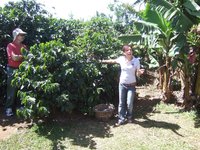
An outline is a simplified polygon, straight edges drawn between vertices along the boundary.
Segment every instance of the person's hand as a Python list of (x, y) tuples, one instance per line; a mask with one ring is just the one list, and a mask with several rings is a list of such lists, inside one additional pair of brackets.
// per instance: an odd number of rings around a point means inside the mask
[(145, 70), (146, 69), (138, 69), (137, 72), (137, 76), (139, 76), (143, 74), (144, 74)]
[(144, 74), (145, 70), (146, 69), (139, 69), (139, 74)]
[(99, 63), (103, 63), (103, 60), (98, 60)]
[(23, 60), (23, 56), (21, 55), (12, 55), (12, 59), (15, 61), (22, 61)]

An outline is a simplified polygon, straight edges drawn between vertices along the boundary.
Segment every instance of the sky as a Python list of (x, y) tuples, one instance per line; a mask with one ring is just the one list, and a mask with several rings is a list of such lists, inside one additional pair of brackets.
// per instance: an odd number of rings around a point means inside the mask
[[(109, 14), (111, 13), (108, 8), (108, 4), (112, 3), (115, 1), (113, 0), (36, 0), (36, 2), (45, 5), (45, 9), (46, 9), (55, 17), (59, 18), (68, 19), (71, 15), (76, 19), (82, 19), (87, 20), (94, 16), (96, 16), (96, 13), (97, 11), (101, 13)], [(14, 2), (19, 1), (21, 0), (0, 0), (0, 6), (3, 6), (10, 1), (14, 1)], [(131, 3), (135, 0), (119, 0), (120, 2), (125, 3)]]

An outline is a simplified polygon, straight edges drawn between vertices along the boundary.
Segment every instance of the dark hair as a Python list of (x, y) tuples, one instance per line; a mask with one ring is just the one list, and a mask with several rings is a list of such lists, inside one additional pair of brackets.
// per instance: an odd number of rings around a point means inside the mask
[(130, 47), (132, 51), (132, 46), (127, 44), (125, 45), (123, 45), (122, 50), (124, 53), (126, 49), (128, 47)]

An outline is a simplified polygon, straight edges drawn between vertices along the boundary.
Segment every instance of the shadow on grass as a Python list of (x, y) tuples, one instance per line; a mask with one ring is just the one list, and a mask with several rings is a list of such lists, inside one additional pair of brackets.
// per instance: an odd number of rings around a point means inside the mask
[(167, 129), (171, 130), (178, 135), (184, 137), (176, 131), (181, 128), (180, 127), (180, 126), (176, 124), (164, 122), (162, 121), (158, 121), (152, 120), (147, 117), (146, 117), (144, 121), (139, 121), (135, 120), (134, 122), (135, 124), (139, 124), (141, 126), (145, 128), (152, 128), (152, 127), (156, 128), (160, 128)]
[(108, 122), (101, 122), (93, 118), (83, 117), (79, 117), (81, 118), (76, 118), (72, 120), (68, 119), (63, 121), (58, 120), (54, 120), (50, 122), (46, 123), (38, 124), (36, 129), (35, 132), (40, 135), (43, 136), (52, 141), (53, 145), (53, 149), (57, 150), (58, 149), (70, 149), (70, 145), (76, 145), (81, 148), (82, 147), (88, 148), (91, 149), (96, 149), (96, 144), (95, 140), (93, 140), (94, 137), (107, 138), (108, 138), (114, 135), (111, 134), (110, 128), (114, 123), (114, 119), (113, 119)]
[(199, 128), (200, 126), (200, 105), (197, 109), (196, 116), (194, 119), (195, 123), (194, 127), (195, 125), (195, 128)]
[(156, 113), (155, 106), (161, 102), (161, 99), (156, 99), (158, 98), (152, 99), (151, 100), (149, 95), (144, 96), (146, 97), (137, 98), (139, 99), (136, 101), (134, 110), (135, 112), (135, 119), (143, 118), (144, 120), (141, 121), (135, 120), (134, 121), (135, 124), (139, 124), (141, 126), (145, 128), (153, 128), (151, 127), (167, 129), (171, 130), (178, 135), (181, 136), (177, 131), (179, 128), (180, 130), (180, 126), (176, 124), (160, 121), (158, 121), (152, 120), (147, 117), (147, 114), (152, 113)]
[(144, 97), (140, 97), (133, 103), (135, 103), (134, 106), (134, 117), (137, 118), (141, 118), (145, 116), (149, 113), (152, 113), (153, 112), (156, 105), (160, 103), (161, 100), (156, 98), (154, 99), (150, 99), (150, 97), (151, 96), (147, 95)]

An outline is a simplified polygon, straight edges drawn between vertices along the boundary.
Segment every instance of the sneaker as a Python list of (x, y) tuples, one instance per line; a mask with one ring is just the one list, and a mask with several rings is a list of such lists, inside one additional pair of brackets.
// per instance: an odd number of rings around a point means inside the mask
[(6, 116), (8, 117), (13, 116), (13, 113), (11, 108), (7, 108), (6, 111)]
[(115, 122), (115, 127), (118, 127), (124, 124), (124, 122), (117, 122), (116, 124)]

